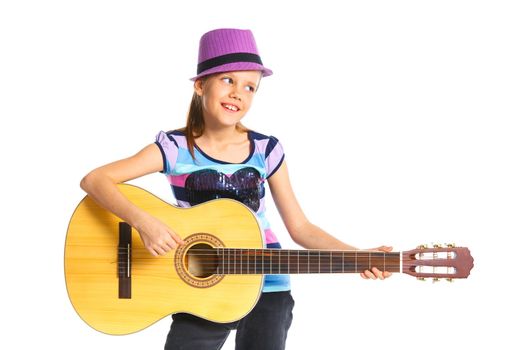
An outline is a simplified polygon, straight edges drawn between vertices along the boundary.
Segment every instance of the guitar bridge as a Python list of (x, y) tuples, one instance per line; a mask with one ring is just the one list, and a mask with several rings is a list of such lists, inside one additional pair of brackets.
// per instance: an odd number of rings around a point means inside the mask
[(119, 222), (119, 240), (117, 256), (118, 254), (118, 276), (119, 282), (118, 291), (119, 299), (131, 299), (131, 253), (132, 243), (131, 226), (124, 222)]

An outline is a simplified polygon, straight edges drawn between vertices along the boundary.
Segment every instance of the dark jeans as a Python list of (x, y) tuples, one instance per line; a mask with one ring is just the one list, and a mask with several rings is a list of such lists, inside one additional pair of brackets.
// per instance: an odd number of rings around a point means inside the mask
[(294, 301), (289, 291), (287, 292), (278, 292), (262, 293), (258, 302), (252, 311), (241, 320), (231, 323), (217, 323), (202, 319), (192, 315), (183, 313), (172, 315), (173, 321), (165, 345), (165, 350), (213, 350), (220, 349), (226, 340), (231, 330), (237, 329), (236, 340), (236, 350), (284, 350), (287, 334), (292, 321), (292, 310), (294, 306)]

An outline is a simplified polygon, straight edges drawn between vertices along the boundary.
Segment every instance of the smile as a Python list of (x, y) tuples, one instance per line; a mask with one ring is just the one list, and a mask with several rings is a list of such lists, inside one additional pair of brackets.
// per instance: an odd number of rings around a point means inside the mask
[(237, 106), (229, 104), (223, 104), (225, 103), (221, 104), (224, 108), (231, 111), (235, 111), (235, 112), (239, 110), (239, 108)]

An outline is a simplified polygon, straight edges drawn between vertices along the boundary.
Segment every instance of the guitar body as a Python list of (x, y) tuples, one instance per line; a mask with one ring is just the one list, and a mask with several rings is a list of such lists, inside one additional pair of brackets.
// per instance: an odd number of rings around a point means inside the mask
[[(163, 256), (154, 257), (145, 248), (137, 232), (131, 228), (130, 246), (123, 246), (119, 226), (122, 220), (98, 205), (90, 198), (86, 196), (77, 207), (69, 224), (65, 246), (65, 278), (69, 297), (76, 311), (83, 320), (98, 331), (110, 334), (127, 334), (141, 330), (172, 313), (185, 312), (216, 322), (232, 322), (245, 316), (255, 305), (259, 298), (263, 282), (263, 274), (245, 275), (191, 275), (187, 253), (190, 246), (197, 247), (215, 246), (253, 248), (265, 248), (264, 239), (255, 214), (241, 203), (228, 199), (213, 200), (190, 208), (178, 208), (161, 200), (143, 189), (130, 185), (119, 185), (120, 191), (135, 204), (170, 226), (184, 239), (192, 242)], [(127, 285), (129, 295), (123, 297), (119, 296), (119, 284)], [(119, 254), (125, 254), (124, 258), (119, 260)]]

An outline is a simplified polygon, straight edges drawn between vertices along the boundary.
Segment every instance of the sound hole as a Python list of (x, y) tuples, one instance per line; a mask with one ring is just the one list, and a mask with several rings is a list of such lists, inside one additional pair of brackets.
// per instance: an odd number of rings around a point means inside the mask
[(185, 261), (188, 272), (193, 276), (199, 278), (206, 278), (214, 274), (216, 274), (218, 265), (218, 258), (216, 249), (209, 245), (204, 243), (198, 243), (188, 249)]

